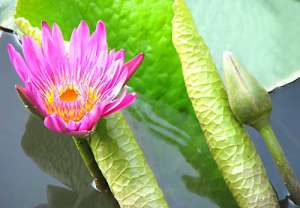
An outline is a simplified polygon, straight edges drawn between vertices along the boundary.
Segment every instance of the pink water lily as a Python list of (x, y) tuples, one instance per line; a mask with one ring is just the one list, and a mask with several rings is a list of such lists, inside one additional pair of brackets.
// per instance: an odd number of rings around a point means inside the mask
[(72, 135), (83, 135), (91, 132), (102, 117), (107, 116), (132, 104), (136, 98), (136, 94), (127, 92), (126, 83), (140, 65), (143, 59), (143, 54), (141, 53), (126, 63), (124, 62), (125, 52), (122, 48), (119, 52), (114, 50), (108, 51), (105, 24), (101, 21), (98, 22), (94, 33), (90, 35), (88, 25), (83, 20), (78, 27), (73, 32), (69, 44), (65, 44), (62, 34), (58, 26), (54, 24), (52, 30), (45, 21), (42, 24), (42, 36), (41, 47), (29, 37), (23, 36), (22, 45), (24, 58), (17, 52), (11, 44), (8, 45), (8, 51), (10, 59), (17, 73), (26, 87), (16, 86), (18, 93), (21, 94), (22, 99), (44, 118), (44, 125), (49, 129), (55, 132), (64, 133)]

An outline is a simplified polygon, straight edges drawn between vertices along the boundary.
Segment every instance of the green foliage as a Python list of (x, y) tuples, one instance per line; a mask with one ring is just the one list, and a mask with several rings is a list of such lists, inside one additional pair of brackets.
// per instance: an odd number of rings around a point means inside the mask
[[(181, 68), (178, 57), (171, 40), (171, 20), (173, 16), (171, 5), (172, 0), (147, 0), (143, 1), (129, 0), (108, 1), (92, 0), (69, 0), (63, 1), (19, 0), (17, 8), (16, 17), (25, 17), (34, 26), (39, 27), (42, 19), (51, 23), (56, 22), (62, 27), (65, 38), (69, 38), (73, 28), (77, 26), (80, 20), (85, 19), (92, 29), (100, 18), (105, 21), (108, 29), (108, 40), (111, 48), (124, 48), (127, 52), (127, 59), (141, 51), (145, 51), (146, 57), (144, 63), (129, 83), (138, 93), (144, 95), (150, 101), (154, 111), (171, 123), (176, 128), (182, 129), (182, 123), (186, 123), (188, 133), (193, 128), (192, 138), (193, 142), (189, 141), (186, 145), (176, 144), (188, 162), (199, 172), (201, 180), (189, 180), (189, 177), (184, 177), (185, 182), (191, 190), (200, 195), (206, 195), (222, 207), (235, 206), (212, 159), (199, 127), (186, 92), (181, 73)], [(259, 38), (253, 32), (246, 38), (236, 37), (240, 33), (235, 33), (230, 45), (238, 47), (239, 52), (232, 48), (224, 48), (230, 44), (222, 45), (226, 41), (218, 37), (228, 37), (224, 30), (229, 27), (222, 26), (233, 22), (238, 25), (233, 27), (239, 28), (241, 18), (237, 18), (232, 14), (232, 19), (228, 20), (218, 11), (208, 14), (213, 9), (227, 9), (227, 5), (238, 4), (234, 1), (227, 4), (213, 0), (211, 4), (203, 0), (197, 1), (189, 0), (193, 14), (197, 16), (199, 27), (208, 41), (209, 46), (213, 48), (213, 56), (220, 61), (217, 55), (225, 49), (231, 49), (241, 57), (240, 51), (244, 52), (242, 58), (244, 63), (245, 57), (253, 62), (254, 66), (245, 62), (250, 68), (259, 70), (263, 68), (266, 82), (271, 83), (291, 73), (282, 65), (274, 64), (280, 71), (276, 69), (276, 73), (281, 74), (275, 78), (268, 65), (268, 69), (264, 70), (264, 61), (269, 64), (274, 63), (265, 54), (272, 53), (273, 58), (285, 64), (288, 54), (283, 58), (279, 57), (280, 54), (273, 51), (280, 51), (281, 46), (271, 44), (265, 51), (260, 47), (265, 41), (254, 44), (251, 38)], [(205, 182), (211, 178), (202, 177), (206, 167), (210, 167), (205, 171), (214, 173), (221, 188), (220, 192), (230, 199), (226, 205), (213, 194), (217, 189), (205, 190), (201, 187), (210, 187), (213, 183)], [(159, 102), (165, 104), (176, 111), (187, 112), (191, 119), (186, 119), (185, 115), (179, 120), (171, 118), (166, 112), (161, 110)], [(266, 9), (265, 3), (254, 2), (258, 9), (259, 5)], [(174, 144), (173, 140), (176, 136), (169, 136), (165, 139)], [(256, 50), (245, 49), (244, 44), (248, 46), (256, 46)], [(295, 65), (295, 61), (289, 60), (290, 66)], [(218, 15), (218, 21), (214, 21), (213, 15)], [(208, 165), (199, 169), (200, 163)], [(253, 56), (261, 52), (259, 58)], [(201, 27), (204, 22), (199, 23), (200, 20), (207, 22)], [(257, 26), (253, 23), (252, 30)], [(216, 30), (217, 24), (221, 31)], [(285, 35), (279, 36), (285, 40)], [(250, 59), (249, 51), (253, 54)], [(278, 44), (280, 41), (272, 41)], [(260, 64), (258, 69), (256, 63)], [(260, 28), (265, 28), (263, 24)], [(245, 31), (249, 28), (245, 26)], [(286, 43), (283, 47), (288, 47)]]
[(175, 50), (172, 43), (171, 38), (172, 0), (148, 0), (144, 1), (128, 0), (115, 1), (111, 0), (99, 1), (101, 0), (79, 0), (75, 1), (71, 0), (62, 1), (58, 0), (53, 1), (37, 0), (19, 0), (17, 4), (16, 17), (23, 17), (28, 20), (34, 26), (40, 27), (41, 21), (45, 20), (50, 23), (56, 22), (62, 28), (65, 38), (69, 38), (73, 28), (77, 26), (81, 20), (86, 20), (92, 30), (98, 20), (104, 20), (107, 26), (109, 47), (118, 49), (123, 48), (126, 50), (128, 59), (132, 57), (142, 50), (145, 54), (145, 59), (141, 67), (129, 83), (138, 93), (145, 95), (153, 99), (163, 101), (180, 110), (192, 112), (185, 90), (181, 72), (181, 67)]
[(153, 207), (167, 208), (168, 206), (152, 172), (145, 159), (144, 155), (136, 141), (132, 131), (128, 125), (123, 115), (119, 112), (118, 112), (100, 122), (91, 138), (90, 145), (95, 157), (95, 159), (99, 166), (110, 187), (110, 188), (121, 207), (135, 208), (146, 207)]

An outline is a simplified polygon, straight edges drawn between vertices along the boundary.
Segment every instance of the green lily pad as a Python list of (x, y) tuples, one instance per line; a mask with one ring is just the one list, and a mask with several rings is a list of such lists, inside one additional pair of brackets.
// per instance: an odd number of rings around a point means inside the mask
[(70, 0), (64, 1), (57, 0), (53, 1), (45, 0), (17, 0), (16, 17), (23, 17), (29, 21), (34, 27), (40, 27), (41, 21), (44, 20), (50, 23), (56, 22), (62, 28), (65, 38), (68, 39), (74, 27), (77, 27), (81, 20), (87, 20), (92, 32), (97, 20), (103, 20), (106, 24), (109, 47), (119, 49), (123, 47), (126, 51), (128, 59), (142, 51), (145, 53), (145, 58), (143, 63), (129, 83), (138, 93), (152, 98), (156, 100), (161, 100), (183, 111), (187, 111), (192, 112), (185, 89), (181, 71), (181, 66), (171, 40), (171, 20), (173, 15), (172, 8), (172, 0), (148, 0), (144, 1), (128, 0), (115, 1), (111, 0), (100, 1), (92, 0), (84, 0), (74, 1)]
[(239, 0), (224, 1), (222, 0), (213, 0), (209, 1), (203, 0), (186, 0), (200, 33), (205, 40), (211, 51), (219, 70), (221, 69), (222, 53), (227, 50), (233, 51), (239, 57), (241, 61), (257, 79), (267, 90), (271, 90), (279, 86), (281, 86), (294, 80), (300, 76), (300, 40), (299, 36), (300, 30), (300, 17), (299, 13), (300, 9), (300, 1), (294, 0), (268, 0), (264, 1), (258, 0), (245, 1)]

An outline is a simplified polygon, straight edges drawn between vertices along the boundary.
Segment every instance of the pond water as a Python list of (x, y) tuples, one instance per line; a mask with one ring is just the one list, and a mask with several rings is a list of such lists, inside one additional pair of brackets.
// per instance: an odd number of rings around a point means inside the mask
[[(20, 81), (9, 63), (6, 50), (6, 43), (16, 41), (11, 35), (3, 34), (0, 43), (0, 99), (1, 103), (0, 114), (0, 138), (1, 142), (0, 151), (0, 208), (60, 208), (65, 207), (96, 208), (104, 208), (119, 207), (110, 193), (100, 193), (93, 190), (90, 185), (91, 180), (70, 138), (66, 136), (57, 135), (50, 132), (43, 127), (42, 122), (30, 115), (24, 108), (15, 92), (14, 84)], [(123, 111), (126, 117), (134, 131), (148, 161), (158, 180), (171, 208), (194, 208), (198, 207), (213, 208), (219, 207), (228, 208), (233, 208), (237, 206), (214, 163), (203, 138), (199, 133), (200, 129), (193, 116), (189, 116), (176, 111), (163, 103), (157, 103), (140, 95), (138, 101), (131, 107)], [(288, 159), (296, 174), (300, 179), (299, 153), (300, 149), (300, 130), (299, 126), (300, 114), (299, 108), (300, 104), (300, 80), (272, 92), (273, 106), (272, 123)], [(278, 194), (280, 199), (285, 199), (287, 192), (269, 155), (259, 135), (254, 130), (248, 129), (262, 158), (271, 181)], [(152, 108), (155, 103), (156, 109)]]

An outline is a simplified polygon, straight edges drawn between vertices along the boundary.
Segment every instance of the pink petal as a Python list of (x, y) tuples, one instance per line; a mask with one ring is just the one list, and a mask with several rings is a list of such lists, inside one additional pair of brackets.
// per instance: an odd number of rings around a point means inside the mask
[(126, 80), (126, 82), (131, 78), (134, 73), (140, 65), (142, 62), (144, 58), (144, 54), (142, 53), (139, 54), (129, 61), (123, 65), (123, 69), (127, 69), (128, 70), (128, 74)]
[(79, 129), (80, 125), (80, 123), (79, 122), (71, 121), (67, 124), (67, 127), (68, 131), (77, 131)]
[(45, 32), (46, 30), (50, 32), (51, 32), (51, 28), (50, 27), (46, 21), (42, 21), (42, 32)]
[(86, 56), (86, 51), (88, 51), (89, 35), (89, 30), (88, 26), (85, 21), (81, 21), (81, 22), (77, 29), (74, 30), (71, 36), (70, 45), (70, 52), (69, 50), (70, 58), (70, 67), (69, 72), (70, 76), (74, 77), (79, 80), (84, 72), (82, 71), (87, 69), (86, 68), (84, 63)]
[(22, 82), (25, 82), (27, 80), (28, 76), (29, 70), (27, 66), (24, 61), (23, 57), (15, 50), (12, 44), (8, 44), (7, 47), (10, 60), (14, 67), (16, 71)]
[[(81, 21), (79, 25), (77, 31), (78, 29), (79, 36), (83, 42), (81, 42), (82, 44), (87, 43), (87, 41), (89, 38), (89, 34), (90, 34), (88, 25), (87, 24), (85, 21)], [(84, 46), (83, 44), (82, 46)]]
[[(118, 95), (123, 87), (125, 83), (127, 76), (127, 70), (122, 70), (122, 66), (118, 64), (118, 61), (115, 61), (111, 67), (113, 68), (107, 72), (106, 79), (108, 81), (105, 86), (101, 87), (101, 96), (102, 98), (107, 100), (112, 99)], [(112, 77), (108, 77), (108, 76), (110, 73)]]
[(31, 81), (27, 81), (25, 84), (26, 88), (26, 93), (27, 97), (31, 100), (32, 104), (41, 114), (44, 118), (47, 114), (47, 111), (43, 100), (42, 100), (40, 92), (37, 89)]
[(53, 41), (56, 45), (56, 46), (59, 50), (61, 54), (59, 55), (64, 55), (65, 52), (64, 47), (64, 39), (61, 31), (57, 24), (54, 24), (53, 26), (52, 33)]
[(45, 62), (49, 65), (44, 69), (44, 73), (47, 74), (48, 79), (48, 83), (53, 83), (55, 82), (55, 78), (54, 78), (57, 71), (57, 63), (56, 65), (57, 59), (52, 57), (57, 54), (56, 52), (55, 45), (54, 45), (52, 40), (51, 29), (47, 23), (43, 21), (42, 26), (42, 46), (43, 54), (45, 57)]
[(60, 117), (55, 113), (50, 115), (46, 117), (44, 121), (44, 125), (49, 129), (54, 132), (60, 133), (64, 133), (70, 135), (82, 135), (90, 133), (95, 127), (98, 121), (102, 116), (103, 109), (103, 105), (99, 103), (92, 111), (86, 114), (83, 118), (83, 119), (78, 122), (71, 121), (67, 123)]
[(44, 125), (50, 130), (57, 133), (63, 133), (69, 135), (85, 135), (91, 133), (91, 131), (86, 129), (79, 129), (80, 125), (80, 122), (76, 122), (72, 121), (67, 124), (63, 119), (56, 114), (54, 114), (47, 116), (44, 120)]
[(107, 50), (107, 46), (106, 33), (105, 26), (103, 22), (99, 20), (96, 26), (95, 32), (91, 35), (90, 42), (91, 47), (92, 47), (97, 50), (96, 55), (97, 55), (103, 50)]
[(68, 131), (66, 122), (60, 117), (55, 113), (48, 116), (44, 119), (44, 125), (49, 129), (54, 132), (59, 133), (66, 133)]
[(22, 41), (23, 53), (27, 64), (30, 70), (33, 74), (37, 72), (39, 73), (40, 72), (43, 70), (44, 66), (43, 60), (44, 60), (41, 49), (40, 48), (30, 37), (24, 36)]
[(43, 53), (45, 57), (45, 61), (47, 64), (46, 63), (44, 67), (43, 74), (44, 74), (48, 85), (56, 83), (55, 78), (57, 78), (65, 75), (66, 65), (67, 62), (66, 57), (64, 45), (64, 40), (62, 34), (60, 30), (56, 24), (54, 24), (52, 32), (51, 30), (47, 23), (43, 22), (42, 25), (42, 45)]
[(108, 46), (107, 45), (106, 30), (105, 25), (103, 21), (98, 21), (96, 26), (95, 33), (94, 33), (97, 38), (100, 45), (100, 48), (104, 48)]
[(25, 105), (32, 106), (33, 106), (33, 102), (32, 101), (29, 97), (26, 89), (23, 87), (17, 84), (15, 86), (17, 92)]
[(121, 59), (123, 60), (125, 57), (125, 50), (124, 49), (120, 49), (117, 53), (116, 51), (116, 59), (115, 57), (116, 60)]
[(80, 77), (84, 79), (89, 80), (94, 83), (96, 78), (98, 81), (101, 77), (101, 72), (105, 71), (100, 68), (104, 68), (106, 64), (107, 60), (107, 55), (108, 51), (107, 48), (106, 37), (103, 37), (103, 31), (105, 34), (105, 28), (103, 22), (98, 22), (96, 28), (95, 32), (92, 34), (87, 46), (85, 54), (85, 61), (80, 64), (84, 65), (83, 69), (80, 70)]
[(22, 43), (23, 49), (23, 53), (30, 72), (30, 80), (35, 83), (36, 86), (39, 86), (39, 89), (44, 90), (49, 86), (50, 79), (49, 81), (49, 76), (46, 72), (48, 71), (44, 70), (47, 68), (45, 64), (45, 60), (40, 47), (29, 37), (25, 36)]
[(136, 98), (136, 94), (134, 93), (129, 93), (131, 94), (127, 94), (125, 97), (118, 99), (111, 103), (106, 106), (105, 107), (104, 111), (103, 116), (106, 116), (122, 109), (127, 107), (132, 104), (135, 100)]
[(33, 101), (26, 88), (23, 88), (23, 87), (19, 85), (15, 85), (16, 90), (19, 96), (23, 102), (26, 108), (32, 113), (42, 118), (44, 117), (43, 114), (35, 104)]
[(94, 108), (93, 110), (86, 114), (84, 118), (81, 120), (81, 124), (80, 129), (81, 130), (91, 131), (96, 125), (98, 121), (99, 121), (102, 116), (103, 111), (104, 107), (105, 106), (101, 103), (98, 103)]
[(48, 55), (49, 53), (48, 51), (49, 43), (50, 45), (52, 40), (51, 29), (49, 26), (46, 22), (42, 22), (42, 30), (41, 28), (42, 34), (42, 46), (44, 54)]

